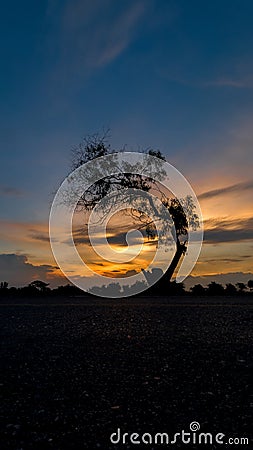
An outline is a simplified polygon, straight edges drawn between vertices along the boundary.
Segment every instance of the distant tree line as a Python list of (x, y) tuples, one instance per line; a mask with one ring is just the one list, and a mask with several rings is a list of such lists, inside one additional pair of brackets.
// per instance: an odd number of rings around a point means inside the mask
[(5, 296), (12, 297), (35, 297), (68, 296), (66, 297), (73, 296), (82, 295), (83, 291), (75, 286), (69, 284), (52, 289), (49, 287), (49, 283), (46, 283), (40, 280), (34, 280), (26, 286), (22, 287), (8, 287), (8, 282), (0, 282), (0, 297), (7, 297)]
[(253, 280), (250, 280), (246, 283), (239, 282), (235, 284), (235, 285), (231, 283), (226, 284), (225, 287), (221, 284), (214, 282), (209, 283), (207, 287), (203, 287), (201, 284), (197, 284), (190, 288), (190, 290), (191, 294), (196, 295), (216, 295), (214, 296), (220, 295), (233, 296), (233, 295), (253, 293)]
[[(225, 296), (248, 295), (253, 294), (253, 280), (250, 280), (246, 283), (239, 282), (235, 284), (229, 283), (224, 286), (221, 283), (211, 282), (205, 287), (200, 284), (197, 284), (190, 288), (190, 291), (186, 291), (184, 284), (173, 281), (168, 284), (167, 281), (162, 278), (147, 290), (137, 295), (148, 296), (157, 296), (161, 295), (170, 296), (184, 295), (193, 296)], [(16, 287), (9, 287), (7, 282), (3, 280), (0, 284), (0, 297), (48, 297), (59, 296), (66, 297), (90, 295), (105, 292), (117, 294), (121, 288), (118, 282), (109, 284), (107, 287), (103, 286), (102, 288), (97, 287), (92, 289), (89, 293), (85, 293), (80, 289), (75, 286), (69, 284), (51, 289), (48, 284), (40, 280), (34, 280), (26, 286), (18, 288)], [(122, 287), (126, 294), (131, 294), (131, 286), (126, 285)]]

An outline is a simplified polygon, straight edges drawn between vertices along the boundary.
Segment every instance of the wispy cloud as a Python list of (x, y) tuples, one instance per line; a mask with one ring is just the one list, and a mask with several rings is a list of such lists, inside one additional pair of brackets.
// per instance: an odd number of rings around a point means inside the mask
[(225, 87), (240, 88), (252, 88), (253, 86), (253, 80), (242, 80), (230, 78), (219, 78), (217, 79), (204, 82), (203, 82), (202, 86), (205, 87), (216, 87), (221, 88)]
[[(105, 65), (109, 63), (123, 52), (128, 46), (131, 42), (134, 37), (135, 28), (145, 11), (144, 3), (138, 1), (133, 4), (126, 10), (122, 12), (112, 25), (112, 27), (105, 34), (106, 38), (104, 42), (103, 46), (98, 45), (98, 52), (97, 59), (95, 63), (97, 67)], [(101, 40), (102, 42), (103, 37), (102, 35)]]
[(59, 65), (64, 65), (65, 75), (71, 71), (83, 74), (95, 69), (102, 67), (108, 64), (118, 57), (130, 44), (136, 36), (136, 28), (148, 8), (150, 2), (141, 0), (121, 2), (115, 2), (111, 0), (104, 0), (103, 2), (96, 0), (91, 1), (85, 0), (68, 0), (61, 3), (59, 9), (51, 7), (49, 11), (53, 21), (58, 20), (58, 23), (55, 24), (58, 36), (57, 40), (62, 60)]
[(24, 193), (24, 191), (20, 189), (14, 187), (8, 186), (0, 186), (0, 196), (21, 197)]
[(46, 242), (49, 243), (50, 241), (49, 235), (48, 231), (39, 231), (35, 229), (30, 229), (28, 233), (28, 238), (32, 238), (30, 239), (42, 242)]
[[(247, 89), (253, 89), (253, 69), (252, 62), (238, 61), (236, 62), (227, 62), (226, 67), (222, 65), (215, 67), (211, 76), (210, 76), (208, 72), (200, 77), (198, 73), (192, 74), (190, 67), (187, 72), (185, 65), (180, 65), (172, 67), (159, 69), (160, 75), (173, 82), (175, 82), (185, 86), (200, 88), (215, 88), (220, 89), (224, 88)], [(190, 60), (187, 64), (191, 64)]]
[[(222, 263), (232, 263), (243, 262), (245, 259), (252, 258), (252, 255), (242, 255), (242, 256), (237, 258), (233, 257), (219, 258), (219, 262)], [(217, 258), (206, 258), (204, 261), (204, 262), (213, 263), (217, 264)]]
[[(131, 220), (124, 225), (117, 223), (117, 222), (113, 225), (108, 226), (106, 230), (106, 238), (109, 245), (114, 245), (118, 247), (123, 247), (128, 246), (127, 238), (127, 234), (131, 228)], [(73, 238), (76, 245), (90, 245), (90, 241), (88, 233), (88, 226), (81, 226), (83, 227), (78, 227), (73, 230)], [(141, 231), (143, 238), (142, 240), (141, 235), (135, 237), (131, 236), (131, 245), (138, 245), (142, 243), (145, 238), (145, 244), (151, 244), (155, 245), (157, 244), (156, 240), (150, 241), (147, 240), (146, 232), (143, 228)], [(93, 241), (97, 246), (104, 242), (104, 235), (94, 234), (93, 232)], [(71, 246), (73, 241), (68, 241)]]
[(231, 185), (225, 187), (212, 190), (203, 193), (198, 196), (199, 199), (208, 199), (222, 195), (224, 195), (232, 193), (238, 193), (238, 194), (244, 191), (253, 189), (253, 181), (246, 181), (248, 182), (244, 182)]
[(210, 219), (205, 222), (205, 243), (211, 244), (216, 243), (236, 242), (252, 240), (253, 238), (253, 217), (248, 218), (238, 219), (220, 218)]

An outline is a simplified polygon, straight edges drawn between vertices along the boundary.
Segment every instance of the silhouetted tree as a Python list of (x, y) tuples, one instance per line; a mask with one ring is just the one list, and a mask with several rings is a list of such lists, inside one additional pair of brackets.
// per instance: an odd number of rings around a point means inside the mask
[(251, 292), (253, 291), (253, 280), (249, 280), (247, 284), (247, 285)]
[(197, 284), (190, 288), (190, 290), (192, 294), (197, 296), (201, 296), (206, 294), (206, 290), (201, 284)]
[(208, 284), (208, 288), (207, 291), (208, 295), (223, 295), (224, 293), (224, 288), (221, 284), (214, 282), (212, 282)]
[(42, 293), (48, 292), (49, 290), (48, 285), (49, 287), (49, 283), (46, 283), (40, 280), (34, 280), (28, 285), (32, 288), (36, 288), (35, 289)]
[(228, 295), (235, 295), (237, 293), (237, 289), (236, 288), (233, 284), (229, 283), (227, 285), (226, 283), (225, 294)]
[[(120, 204), (126, 189), (138, 189), (143, 191), (143, 193), (154, 192), (160, 200), (162, 205), (161, 211), (165, 208), (168, 210), (172, 219), (172, 225), (174, 224), (173, 237), (176, 244), (176, 251), (165, 276), (168, 283), (179, 263), (181, 256), (187, 251), (188, 235), (189, 226), (196, 230), (199, 226), (199, 219), (195, 211), (195, 204), (190, 196), (184, 199), (170, 198), (168, 196), (159, 183), (166, 175), (164, 171), (163, 166), (165, 159), (159, 150), (149, 150), (148, 155), (155, 156), (160, 160), (160, 167), (156, 160), (154, 167), (150, 167), (150, 177), (144, 177), (136, 173), (128, 173), (124, 168), (120, 168), (119, 172), (113, 175), (103, 177), (84, 192), (80, 198), (77, 207), (82, 210), (88, 212), (95, 208), (97, 204), (109, 194), (114, 192), (114, 201)], [(117, 162), (117, 152), (113, 151), (107, 141), (107, 133), (101, 136), (98, 134), (85, 138), (78, 146), (72, 149), (72, 169), (78, 168), (87, 162), (99, 157), (111, 154), (115, 155), (115, 167), (118, 167)], [(136, 203), (136, 207), (132, 207), (130, 213), (132, 220), (137, 224), (139, 229), (146, 232), (147, 238), (154, 239), (157, 237), (157, 231), (153, 220), (146, 214), (141, 211)], [(151, 196), (146, 195), (146, 199), (150, 204), (150, 211), (155, 210), (158, 217), (162, 221), (162, 213), (154, 203)], [(103, 213), (110, 211), (111, 206), (104, 202)], [(169, 230), (172, 226), (167, 222), (165, 227), (167, 236), (169, 236)], [(187, 207), (188, 215), (187, 219), (183, 206)], [(81, 176), (86, 177), (88, 173), (84, 172)], [(71, 202), (71, 198), (67, 198), (66, 203)]]
[[(186, 293), (185, 290), (185, 286), (183, 282), (177, 283), (176, 281), (171, 281), (168, 290), (170, 295), (184, 295)], [(164, 295), (166, 292), (166, 290), (164, 290), (163, 293)]]
[(64, 296), (68, 297), (71, 296), (75, 296), (84, 295), (84, 293), (82, 290), (75, 286), (70, 284), (68, 284), (64, 286), (58, 286), (57, 288), (53, 289), (52, 294), (59, 296)]
[(4, 297), (8, 294), (9, 294), (8, 286), (8, 282), (4, 281), (0, 283), (0, 297)]
[(122, 297), (122, 293), (123, 293), (123, 297), (125, 296), (134, 295), (140, 290), (146, 289), (145, 288), (145, 283), (142, 281), (138, 281), (132, 285), (125, 285), (121, 286), (118, 282), (112, 283), (106, 286), (104, 285), (100, 287), (99, 286), (95, 286), (89, 289), (88, 293), (89, 293), (102, 296), (107, 295), (113, 297)]
[(7, 290), (8, 288), (8, 282), (4, 281), (0, 283), (0, 289), (3, 290)]
[(247, 288), (246, 284), (241, 282), (237, 282), (239, 283), (236, 283), (237, 288), (238, 286), (239, 293), (244, 293)]

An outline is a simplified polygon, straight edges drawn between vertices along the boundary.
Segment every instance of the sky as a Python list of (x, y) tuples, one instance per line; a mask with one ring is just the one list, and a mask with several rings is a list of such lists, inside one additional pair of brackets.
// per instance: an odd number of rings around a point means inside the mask
[(182, 0), (125, 0), (121, 2), (113, 0), (43, 0), (39, 2), (14, 0), (1, 3), (1, 51), (2, 69), (0, 73), (1, 99), (0, 214), (0, 278), (14, 285), (24, 285), (37, 278), (47, 280), (53, 285), (63, 281), (51, 251), (48, 238), (48, 217), (54, 194), (70, 169), (70, 148), (81, 141), (84, 136), (110, 127), (112, 148), (122, 148), (125, 144), (129, 150), (152, 148), (160, 149), (167, 159), (188, 179), (198, 196), (204, 218), (205, 238), (200, 257), (191, 275), (197, 280), (224, 279), (234, 282), (253, 277), (253, 214), (252, 210), (253, 186), (253, 31), (252, 27), (253, 5), (251, 0), (194, 1)]

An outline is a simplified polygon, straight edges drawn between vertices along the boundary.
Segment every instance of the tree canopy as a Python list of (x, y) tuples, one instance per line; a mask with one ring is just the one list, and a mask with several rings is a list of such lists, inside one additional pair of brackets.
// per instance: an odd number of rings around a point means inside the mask
[[(124, 205), (126, 189), (128, 193), (128, 200), (131, 199), (131, 207), (126, 208), (125, 213), (142, 233), (149, 239), (154, 240), (158, 238), (157, 222), (161, 223), (159, 238), (162, 236), (165, 245), (171, 245), (171, 237), (168, 231), (171, 231), (176, 249), (174, 257), (167, 272), (168, 281), (170, 280), (182, 256), (187, 249), (189, 226), (196, 230), (199, 226), (199, 218), (196, 212), (193, 200), (189, 195), (185, 198), (176, 198), (162, 186), (162, 182), (165, 176), (165, 172), (163, 166), (165, 159), (160, 150), (148, 149), (144, 153), (154, 157), (148, 171), (148, 177), (140, 174), (143, 168), (132, 165), (120, 166), (117, 155), (126, 148), (121, 149), (117, 153), (108, 142), (108, 133), (102, 135), (98, 134), (85, 137), (81, 143), (72, 149), (72, 169), (76, 169), (88, 162), (107, 155), (113, 155), (112, 162), (118, 170), (112, 175), (107, 176), (103, 174), (103, 163), (98, 169), (101, 173), (101, 178), (90, 186), (80, 197), (77, 206), (79, 210), (90, 212), (100, 204), (101, 222), (111, 210), (113, 198), (113, 204)], [(133, 190), (139, 190), (143, 193), (141, 198), (133, 194)], [(87, 178), (91, 175), (85, 171), (82, 175)], [(155, 212), (156, 221), (151, 217)], [(155, 198), (159, 199), (159, 203), (155, 202)], [(65, 200), (71, 202), (71, 197)], [(165, 215), (164, 211), (170, 214)]]

